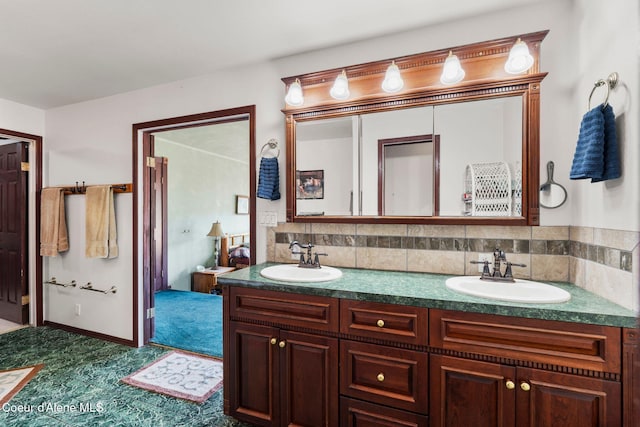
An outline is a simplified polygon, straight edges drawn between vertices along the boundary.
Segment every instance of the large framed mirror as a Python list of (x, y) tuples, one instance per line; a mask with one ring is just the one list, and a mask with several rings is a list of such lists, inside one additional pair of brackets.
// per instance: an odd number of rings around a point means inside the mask
[[(548, 32), (544, 31), (393, 59), (404, 79), (404, 88), (392, 95), (379, 88), (391, 59), (282, 79), (287, 86), (299, 82), (304, 94), (304, 104), (293, 107), (288, 105), (284, 109), (287, 131), (287, 220), (293, 222), (400, 223), (536, 225), (539, 221), (539, 118), (540, 84), (546, 75), (538, 70), (540, 44)], [(534, 62), (528, 71), (516, 75), (505, 72), (504, 64), (517, 37), (527, 43)], [(466, 73), (466, 78), (457, 84), (445, 85), (439, 81), (443, 62), (451, 51), (457, 54)], [(329, 93), (335, 77), (343, 71), (348, 78), (351, 96), (345, 100), (334, 100)]]

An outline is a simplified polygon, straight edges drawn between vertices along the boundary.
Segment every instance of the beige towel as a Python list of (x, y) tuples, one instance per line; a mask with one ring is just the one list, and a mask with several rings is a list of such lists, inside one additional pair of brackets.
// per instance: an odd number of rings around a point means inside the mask
[(40, 256), (57, 256), (59, 252), (63, 252), (69, 250), (68, 234), (65, 217), (64, 193), (62, 188), (43, 188), (41, 194), (41, 218), (40, 241)]
[(103, 186), (91, 186), (86, 188), (86, 246), (85, 253), (87, 258), (112, 258), (117, 257), (118, 252), (113, 191), (110, 185)]

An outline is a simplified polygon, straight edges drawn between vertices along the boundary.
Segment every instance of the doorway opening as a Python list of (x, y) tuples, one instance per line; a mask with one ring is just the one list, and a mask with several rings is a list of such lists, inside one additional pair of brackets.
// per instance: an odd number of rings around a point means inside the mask
[[(134, 205), (140, 214), (134, 215), (135, 252), (142, 255), (134, 265), (136, 279), (142, 281), (141, 301), (134, 294), (134, 340), (144, 345), (153, 340), (159, 315), (155, 302), (156, 291), (162, 292), (162, 302), (171, 294), (186, 298), (194, 289), (194, 276), (199, 273), (221, 274), (214, 267), (220, 264), (221, 239), (226, 241), (225, 235), (243, 234), (255, 237), (255, 105), (137, 124), (133, 126), (134, 140), (134, 181), (141, 194), (134, 191)], [(247, 238), (247, 250), (250, 255), (249, 264), (255, 264), (255, 239)], [(237, 196), (245, 197), (248, 202), (247, 214), (237, 212)], [(218, 221), (224, 231), (224, 236), (211, 235), (212, 225)], [(204, 326), (217, 330), (221, 338), (222, 333), (221, 322)], [(140, 243), (142, 250), (135, 248)]]
[(12, 329), (28, 323), (42, 325), (42, 259), (39, 254), (40, 202), (39, 196), (42, 186), (42, 175), (41, 171), (42, 157), (42, 137), (0, 128), (0, 195), (2, 199), (0, 205), (0, 261), (2, 274), (0, 276), (0, 331)]

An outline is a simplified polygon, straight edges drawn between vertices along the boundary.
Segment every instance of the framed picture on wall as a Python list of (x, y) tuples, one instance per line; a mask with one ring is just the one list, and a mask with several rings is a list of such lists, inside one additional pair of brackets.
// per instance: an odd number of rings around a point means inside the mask
[(249, 200), (248, 196), (237, 195), (236, 198), (236, 214), (248, 214), (249, 212)]
[(311, 171), (296, 171), (296, 189), (297, 187), (296, 195), (297, 199), (324, 199), (324, 170), (313, 170)]

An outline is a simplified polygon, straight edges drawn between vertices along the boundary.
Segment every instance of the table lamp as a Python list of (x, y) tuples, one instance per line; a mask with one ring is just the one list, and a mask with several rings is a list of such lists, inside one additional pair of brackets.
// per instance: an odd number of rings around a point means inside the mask
[(220, 237), (224, 236), (223, 230), (221, 225), (219, 221), (213, 223), (211, 228), (207, 235), (214, 237), (214, 269), (218, 269), (218, 254), (219, 256), (218, 244)]

